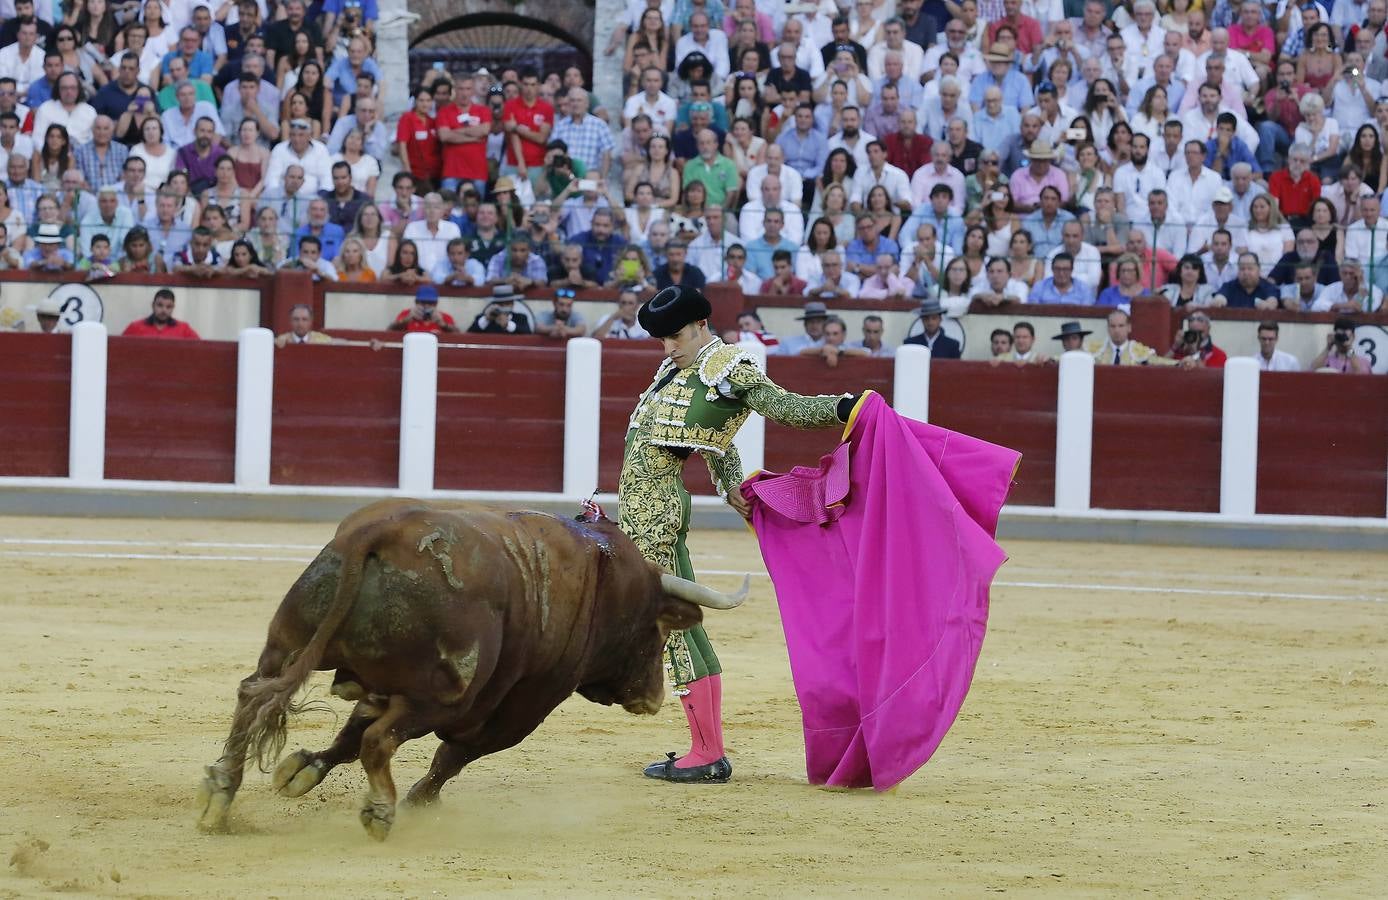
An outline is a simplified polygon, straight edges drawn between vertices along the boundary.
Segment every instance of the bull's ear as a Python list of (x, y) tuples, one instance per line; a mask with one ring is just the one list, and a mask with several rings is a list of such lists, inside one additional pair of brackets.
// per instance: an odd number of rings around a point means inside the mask
[(702, 608), (691, 602), (666, 595), (662, 599), (658, 619), (661, 628), (666, 632), (686, 630), (702, 622), (703, 612)]

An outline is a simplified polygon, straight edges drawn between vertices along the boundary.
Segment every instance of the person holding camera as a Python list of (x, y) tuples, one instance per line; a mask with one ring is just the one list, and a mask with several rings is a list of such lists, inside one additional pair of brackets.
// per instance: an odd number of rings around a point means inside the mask
[(1213, 343), (1210, 331), (1210, 320), (1207, 314), (1201, 311), (1195, 311), (1188, 316), (1185, 329), (1178, 337), (1176, 342), (1168, 353), (1167, 358), (1176, 360), (1182, 368), (1223, 368), (1227, 361), (1227, 354)]
[(1309, 367), (1311, 371), (1323, 371), (1344, 374), (1372, 374), (1369, 361), (1355, 350), (1353, 344), (1356, 325), (1352, 319), (1342, 317), (1336, 319), (1332, 331), (1327, 337), (1326, 347), (1312, 362)]
[(528, 315), (515, 309), (515, 301), (524, 298), (514, 292), (509, 284), (494, 286), (491, 299), (481, 315), (477, 317), (468, 329), (468, 333), (528, 335), (533, 333), (532, 324)]
[(422, 284), (416, 290), (414, 306), (400, 312), (389, 326), (390, 331), (419, 332), (438, 334), (443, 332), (456, 333), (459, 329), (453, 317), (438, 310), (439, 295), (436, 287), (431, 284)]

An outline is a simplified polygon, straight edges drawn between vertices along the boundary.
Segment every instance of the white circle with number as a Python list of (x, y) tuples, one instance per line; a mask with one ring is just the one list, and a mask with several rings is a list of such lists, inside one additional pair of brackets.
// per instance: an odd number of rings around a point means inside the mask
[(1354, 346), (1358, 354), (1368, 359), (1374, 374), (1388, 374), (1388, 329), (1377, 325), (1361, 325), (1356, 328), (1354, 335)]
[(103, 322), (104, 306), (99, 294), (90, 285), (83, 283), (65, 283), (57, 286), (50, 292), (49, 297), (58, 301), (60, 307), (59, 320), (56, 331), (65, 332), (81, 322)]

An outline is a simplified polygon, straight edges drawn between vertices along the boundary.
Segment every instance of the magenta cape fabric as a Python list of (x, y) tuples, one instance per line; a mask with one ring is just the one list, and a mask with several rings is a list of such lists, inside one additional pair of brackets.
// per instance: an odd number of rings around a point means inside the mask
[(899, 416), (874, 392), (862, 400), (847, 439), (815, 469), (799, 467), (784, 475), (758, 473), (742, 486), (753, 510), (753, 526), (776, 591), (803, 720), (808, 778), (814, 784), (888, 790), (928, 761), (953, 722), (969, 688), (985, 632), (991, 580), (1006, 557), (994, 539), (998, 515), (1020, 456), (1014, 451)]

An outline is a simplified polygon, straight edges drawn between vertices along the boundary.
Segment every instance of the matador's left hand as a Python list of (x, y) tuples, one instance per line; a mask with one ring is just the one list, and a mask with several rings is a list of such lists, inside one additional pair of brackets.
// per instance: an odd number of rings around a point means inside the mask
[(736, 486), (733, 490), (729, 492), (726, 499), (729, 505), (741, 516), (745, 519), (750, 520), (751, 514), (750, 504), (742, 494), (740, 486)]

